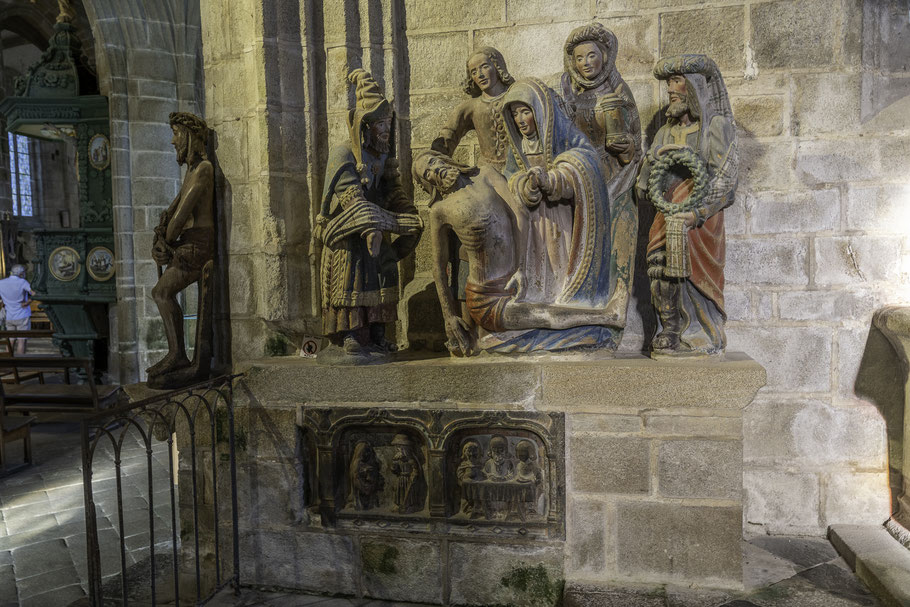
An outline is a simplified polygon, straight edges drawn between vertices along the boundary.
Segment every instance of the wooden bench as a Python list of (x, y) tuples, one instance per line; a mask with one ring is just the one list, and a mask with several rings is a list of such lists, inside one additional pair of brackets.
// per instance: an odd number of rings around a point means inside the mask
[[(32, 424), (36, 421), (36, 417), (20, 415), (16, 416), (5, 415), (4, 405), (0, 402), (0, 477), (10, 474), (33, 463), (30, 432)], [(6, 444), (18, 440), (23, 440), (23, 463), (14, 466), (10, 465), (6, 450)]]
[[(14, 356), (14, 348), (12, 342), (13, 339), (48, 339), (54, 337), (54, 331), (48, 330), (32, 330), (26, 331), (4, 330), (0, 332), (0, 357), (10, 357)], [(21, 383), (35, 379), (38, 379), (39, 383), (44, 383), (44, 370), (39, 370), (31, 371), (27, 373), (20, 373), (17, 367), (0, 372), (0, 378), (5, 383)]]
[[(61, 384), (44, 383), (34, 384), (5, 384), (0, 381), (0, 404), (6, 412), (29, 413), (34, 412), (95, 413), (116, 404), (120, 390), (120, 386), (99, 385), (95, 382), (93, 363), (92, 359), (67, 357), (0, 357), (0, 373), (4, 369), (14, 369), (18, 371), (39, 369), (43, 370), (58, 369), (63, 370), (65, 383)], [(85, 370), (87, 380), (85, 384), (71, 384), (69, 370), (73, 368), (81, 368)]]

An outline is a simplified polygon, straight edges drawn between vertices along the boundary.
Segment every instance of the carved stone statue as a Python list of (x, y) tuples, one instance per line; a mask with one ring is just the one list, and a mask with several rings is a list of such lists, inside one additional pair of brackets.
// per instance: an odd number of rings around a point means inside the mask
[[(214, 171), (205, 149), (208, 133), (206, 122), (195, 115), (183, 112), (173, 112), (169, 119), (173, 134), (172, 142), (177, 154), (177, 162), (188, 167), (178, 195), (160, 218), (153, 241), (152, 257), (158, 266), (159, 278), (151, 293), (163, 321), (169, 351), (163, 359), (148, 369), (148, 386), (158, 389), (172, 389), (181, 387), (209, 378), (212, 349), (212, 280), (215, 244), (214, 215)], [(193, 361), (188, 360), (184, 343), (183, 312), (176, 298), (177, 294), (195, 282), (199, 284), (197, 331)]]
[(381, 473), (381, 465), (372, 446), (365, 441), (358, 441), (355, 446), (351, 460), (349, 471), (349, 478), (351, 490), (347, 502), (347, 507), (357, 510), (369, 510), (379, 506), (379, 497), (384, 487), (384, 479)]
[(528, 439), (521, 439), (516, 446), (516, 453), (517, 459), (515, 480), (519, 483), (530, 485), (531, 491), (518, 495), (514, 507), (522, 519), (529, 514), (537, 514), (537, 500), (543, 485), (543, 474), (538, 464), (533, 444)]
[(609, 197), (600, 154), (564, 111), (555, 93), (539, 80), (531, 78), (516, 82), (505, 96), (503, 113), (510, 118), (507, 122), (510, 150), (505, 170), (511, 192), (528, 210), (529, 222), (526, 252), (519, 265), (523, 272), (526, 287), (522, 295), (524, 301), (549, 303), (565, 307), (586, 308), (592, 312), (588, 325), (562, 330), (540, 329), (522, 334), (498, 335), (499, 344), (489, 348), (504, 351), (554, 350), (584, 347), (615, 349), (624, 319), (617, 311), (608, 309), (608, 303), (616, 288), (616, 277), (611, 275), (611, 214)]
[(598, 22), (574, 29), (569, 35), (564, 46), (564, 60), (565, 70), (561, 82), (562, 93), (569, 114), (579, 129), (588, 137), (601, 158), (610, 201), (612, 258), (610, 272), (617, 285), (606, 308), (624, 324), (632, 283), (638, 226), (638, 211), (633, 194), (633, 188), (642, 154), (641, 127), (638, 111), (631, 90), (622, 78), (615, 64), (619, 44), (614, 34)]
[(464, 91), (472, 97), (457, 107), (430, 147), (450, 157), (465, 134), (473, 129), (476, 133), (480, 150), (479, 166), (490, 165), (501, 171), (505, 164), (508, 147), (502, 109), (503, 95), (514, 82), (514, 78), (508, 72), (504, 58), (496, 48), (482, 47), (470, 55), (467, 61), (467, 75), (464, 85)]
[(482, 512), (473, 495), (464, 490), (465, 483), (480, 481), (486, 479), (483, 472), (482, 451), (479, 442), (474, 439), (467, 439), (462, 448), (461, 461), (456, 471), (456, 477), (460, 486), (462, 487), (461, 512), (473, 518), (480, 516)]
[(494, 435), (490, 440), (488, 454), (488, 458), (484, 466), (483, 471), (487, 480), (496, 481), (504, 481), (511, 480), (515, 474), (515, 470), (514, 461), (509, 451), (508, 439), (501, 435)]
[(647, 254), (652, 300), (660, 320), (661, 330), (652, 341), (652, 353), (656, 355), (710, 354), (723, 351), (726, 344), (724, 325), (726, 317), (723, 298), (725, 247), (723, 209), (733, 203), (738, 174), (738, 158), (734, 120), (724, 81), (714, 62), (704, 55), (680, 55), (660, 59), (653, 70), (656, 78), (667, 81), (670, 103), (666, 113), (668, 121), (657, 133), (641, 167), (638, 183), (642, 199), (646, 197), (658, 210), (650, 230)]
[(512, 194), (504, 177), (490, 166), (475, 168), (464, 166), (437, 152), (425, 151), (417, 155), (412, 165), (413, 177), (433, 196), (430, 205), (430, 233), (433, 250), (433, 272), (451, 351), (472, 354), (478, 339), (474, 331), (459, 315), (452, 289), (448, 287), (447, 266), (451, 259), (450, 235), (454, 234), (463, 244), (469, 267), (466, 289), (466, 308), (475, 325), (490, 332), (544, 328), (558, 329), (609, 322), (611, 318), (602, 310), (521, 300), (525, 281), (519, 267), (519, 260), (524, 260), (527, 238), (529, 212)]
[(419, 511), (423, 509), (425, 483), (423, 477), (422, 467), (415, 453), (412, 439), (405, 434), (397, 434), (390, 443), (398, 449), (390, 464), (390, 469), (397, 478), (397, 484), (395, 496), (396, 512), (403, 514), (407, 514)]
[(393, 139), (393, 113), (390, 105), (369, 73), (357, 68), (348, 77), (356, 85), (356, 104), (349, 116), (350, 140), (332, 149), (327, 165), (323, 199), (314, 237), (321, 247), (321, 283), (324, 333), (349, 356), (383, 355), (395, 350), (396, 346), (385, 338), (385, 323), (396, 321), (399, 292), (398, 262), (414, 250), (423, 227), (414, 205), (402, 189)]

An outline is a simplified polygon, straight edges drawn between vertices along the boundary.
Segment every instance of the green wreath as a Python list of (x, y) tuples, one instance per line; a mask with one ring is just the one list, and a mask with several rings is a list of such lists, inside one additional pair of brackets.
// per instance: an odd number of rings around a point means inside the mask
[[(662, 154), (652, 167), (648, 182), (648, 195), (653, 205), (661, 212), (668, 215), (695, 210), (707, 191), (708, 187), (709, 177), (705, 163), (693, 149), (687, 147), (666, 152)], [(685, 167), (693, 177), (694, 186), (689, 196), (679, 203), (672, 203), (667, 201), (664, 194), (668, 189), (668, 180), (672, 174), (672, 170), (677, 167)]]

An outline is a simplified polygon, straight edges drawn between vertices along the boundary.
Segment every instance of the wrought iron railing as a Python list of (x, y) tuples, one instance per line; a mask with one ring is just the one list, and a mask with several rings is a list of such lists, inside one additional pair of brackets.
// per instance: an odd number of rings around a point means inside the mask
[[(223, 376), (190, 387), (161, 394), (85, 417), (82, 422), (82, 461), (86, 530), (88, 597), (91, 605), (142, 603), (146, 604), (204, 604), (229, 584), (239, 592), (239, 552), (233, 393), (233, 380), (238, 376)], [(102, 550), (111, 550), (99, 541), (98, 506), (93, 488), (93, 463), (95, 454), (101, 449), (113, 450), (115, 493), (100, 504), (106, 511), (116, 509), (117, 534), (119, 538), (119, 585), (116, 573), (102, 570)], [(124, 474), (123, 463), (125, 445), (137, 443), (139, 453), (144, 447), (147, 488), (147, 524), (140, 512), (139, 518), (124, 516), (124, 481), (137, 478), (136, 474)], [(133, 532), (148, 524), (148, 583), (143, 583), (145, 560), (129, 566), (134, 554), (145, 555), (144, 547), (127, 549), (127, 540), (134, 537), (143, 538), (145, 531)], [(228, 510), (230, 517), (230, 541), (227, 547), (222, 529)], [(169, 523), (170, 539), (156, 543), (156, 534)], [(166, 493), (169, 508), (156, 508), (155, 495)], [(155, 465), (165, 447), (167, 452), (166, 481), (162, 478), (163, 462)], [(168, 553), (173, 562), (169, 571), (160, 567)], [(229, 506), (219, 499), (219, 493), (227, 493), (229, 487)], [(224, 573), (227, 549), (230, 554), (230, 573)], [(166, 509), (170, 520), (158, 515)], [(226, 471), (229, 478), (228, 484), (223, 479)], [(185, 490), (188, 479), (191, 492)], [(156, 488), (155, 470), (159, 475)]]

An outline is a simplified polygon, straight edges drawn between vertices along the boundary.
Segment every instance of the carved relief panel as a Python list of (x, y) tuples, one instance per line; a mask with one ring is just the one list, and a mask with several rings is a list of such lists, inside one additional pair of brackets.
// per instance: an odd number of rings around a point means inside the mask
[(357, 408), (327, 408), (303, 405), (298, 410), (304, 490), (306, 505), (319, 514), (322, 525), (438, 533), (555, 538), (564, 536), (564, 415), (558, 413)]

